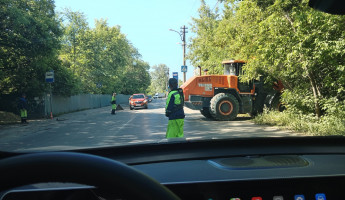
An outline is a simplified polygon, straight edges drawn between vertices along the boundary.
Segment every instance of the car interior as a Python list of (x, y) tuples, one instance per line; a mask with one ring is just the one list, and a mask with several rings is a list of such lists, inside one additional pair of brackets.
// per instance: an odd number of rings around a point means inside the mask
[[(240, 200), (247, 199), (256, 200), (269, 199), (278, 200), (289, 199), (302, 200), (306, 199), (329, 200), (339, 200), (345, 198), (345, 138), (340, 136), (315, 137), (307, 136), (303, 137), (282, 137), (238, 138), (207, 140), (201, 140), (173, 139), (156, 143), (104, 147), (55, 152), (0, 152), (0, 200), (38, 200), (42, 199), (55, 200), (67, 200), (144, 199), (167, 200), (171, 199)], [(316, 9), (335, 14), (344, 14), (344, 9), (342, 1), (310, 0), (309, 5)]]
[(345, 140), (341, 137), (290, 137), (288, 138), (269, 138), (233, 139), (206, 141), (175, 141), (164, 143), (114, 147), (109, 147), (61, 152), (27, 153), (1, 153), (0, 169), (2, 173), (1, 184), (2, 191), (1, 198), (6, 200), (13, 199), (140, 199), (283, 199), (298, 199), (299, 195), (305, 199), (342, 199), (344, 193), (343, 184), (345, 177)]

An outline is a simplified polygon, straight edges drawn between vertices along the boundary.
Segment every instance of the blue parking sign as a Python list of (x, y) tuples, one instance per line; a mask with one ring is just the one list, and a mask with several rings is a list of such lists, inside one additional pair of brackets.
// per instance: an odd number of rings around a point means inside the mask
[(54, 71), (52, 70), (47, 72), (46, 73), (45, 79), (47, 83), (53, 83), (54, 81)]
[(177, 81), (178, 79), (178, 72), (173, 72), (173, 79), (174, 77)]
[(177, 81), (178, 84), (178, 72), (173, 72), (172, 74), (174, 79), (175, 78)]

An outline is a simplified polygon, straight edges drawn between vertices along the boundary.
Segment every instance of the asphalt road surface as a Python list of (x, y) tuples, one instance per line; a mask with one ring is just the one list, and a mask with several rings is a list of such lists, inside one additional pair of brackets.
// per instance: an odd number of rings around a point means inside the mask
[[(34, 151), (57, 150), (63, 150), (107, 146), (136, 144), (141, 143), (154, 143), (169, 142), (170, 140), (165, 139), (165, 133), (168, 121), (164, 114), (165, 99), (157, 99), (151, 102), (148, 109), (129, 110), (128, 105), (122, 105), (125, 110), (117, 111), (116, 115), (110, 115), (111, 106), (66, 114), (53, 119), (35, 120), (26, 125), (19, 124), (2, 126), (0, 128), (0, 151)], [(233, 121), (214, 121), (204, 118), (199, 112), (185, 108), (186, 117), (184, 129), (185, 137), (177, 140), (219, 139), (233, 137), (274, 137), (297, 136), (302, 134), (279, 130), (277, 128), (266, 126), (261, 126), (253, 124), (248, 117), (240, 117)]]

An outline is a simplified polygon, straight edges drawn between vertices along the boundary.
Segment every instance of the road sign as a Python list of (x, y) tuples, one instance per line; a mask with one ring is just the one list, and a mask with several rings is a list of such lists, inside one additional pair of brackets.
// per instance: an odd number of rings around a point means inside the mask
[(47, 83), (53, 83), (54, 81), (54, 71), (52, 70), (48, 72), (46, 72), (46, 74), (45, 79)]
[(187, 66), (181, 66), (181, 72), (187, 72)]
[(173, 72), (172, 75), (173, 73), (173, 79), (174, 77), (177, 81), (178, 84), (178, 72)]
[(178, 72), (173, 72), (173, 79), (174, 77), (177, 81), (178, 79)]

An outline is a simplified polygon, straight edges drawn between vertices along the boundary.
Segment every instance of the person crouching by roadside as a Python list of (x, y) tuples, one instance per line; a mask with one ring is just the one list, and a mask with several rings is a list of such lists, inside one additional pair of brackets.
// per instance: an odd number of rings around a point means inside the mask
[(116, 109), (116, 93), (113, 93), (111, 101), (112, 107), (111, 114), (113, 115), (117, 114), (115, 113)]
[(21, 119), (21, 123), (28, 123), (27, 120), (27, 111), (28, 105), (26, 97), (26, 95), (27, 94), (23, 93), (21, 98), (19, 100), (18, 108), (19, 108)]

